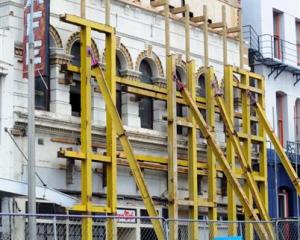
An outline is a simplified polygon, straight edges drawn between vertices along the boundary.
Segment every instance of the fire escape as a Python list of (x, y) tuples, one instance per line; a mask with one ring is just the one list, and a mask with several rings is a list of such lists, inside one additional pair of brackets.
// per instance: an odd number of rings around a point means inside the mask
[(268, 76), (274, 75), (274, 79), (278, 78), (284, 71), (291, 73), (295, 77), (294, 87), (300, 80), (300, 54), (300, 45), (292, 43), (269, 34), (258, 35), (254, 28), (250, 25), (246, 25), (248, 26), (244, 26), (244, 39), (248, 42), (249, 50), (249, 64), (252, 69), (254, 69), (254, 66), (258, 64), (262, 64), (269, 67), (271, 70)]

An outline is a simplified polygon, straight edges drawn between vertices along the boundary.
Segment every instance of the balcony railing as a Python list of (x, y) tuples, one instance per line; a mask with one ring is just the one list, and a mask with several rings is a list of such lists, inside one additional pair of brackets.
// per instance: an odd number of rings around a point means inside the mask
[[(247, 42), (249, 46), (249, 53), (251, 53), (254, 58), (254, 60), (270, 67), (271, 68), (271, 72), (269, 76), (275, 73), (275, 79), (284, 71), (288, 71), (292, 73), (295, 77), (296, 81), (294, 85), (300, 81), (300, 43), (298, 44), (292, 43), (283, 39), (278, 36), (267, 34), (258, 35), (252, 26), (248, 25), (244, 27), (244, 38)], [(256, 63), (252, 60), (253, 64)]]

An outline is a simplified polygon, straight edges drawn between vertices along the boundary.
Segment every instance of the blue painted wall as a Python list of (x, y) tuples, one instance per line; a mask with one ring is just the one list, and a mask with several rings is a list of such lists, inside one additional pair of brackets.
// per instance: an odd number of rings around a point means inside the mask
[[(289, 217), (296, 217), (297, 215), (297, 211), (296, 202), (297, 194), (295, 190), (294, 189), (293, 185), (288, 176), (285, 170), (280, 162), (280, 160), (277, 155), (277, 168), (278, 174), (277, 172), (278, 189), (283, 188), (287, 189), (288, 190), (289, 196)], [(269, 204), (269, 210), (271, 218), (276, 218), (276, 200), (277, 198), (275, 189), (275, 164), (274, 166), (275, 155), (274, 150), (268, 149), (267, 153), (268, 155), (268, 182)]]

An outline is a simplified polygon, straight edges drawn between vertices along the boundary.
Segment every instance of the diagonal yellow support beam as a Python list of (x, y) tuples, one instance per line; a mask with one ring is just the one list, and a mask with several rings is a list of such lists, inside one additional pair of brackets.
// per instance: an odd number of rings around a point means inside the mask
[(162, 225), (159, 219), (155, 219), (158, 215), (148, 189), (145, 182), (142, 172), (139, 166), (134, 154), (133, 149), (129, 141), (116, 107), (113, 100), (108, 86), (102, 71), (100, 67), (98, 66), (93, 69), (96, 75), (96, 79), (101, 92), (105, 101), (110, 118), (114, 126), (114, 128), (122, 146), (127, 157), (129, 166), (140, 192), (146, 208), (150, 217), (155, 217), (151, 221), (156, 235), (159, 240), (164, 240), (164, 233)]
[[(204, 136), (207, 140), (207, 144), (210, 145), (227, 179), (231, 185), (234, 191), (238, 197), (245, 210), (246, 216), (251, 220), (259, 222), (260, 220), (255, 210), (249, 202), (248, 198), (239, 182), (236, 178), (232, 172), (229, 164), (224, 156), (223, 152), (217, 144), (209, 126), (206, 123), (195, 102), (190, 95), (187, 89), (182, 85), (180, 90), (183, 97), (186, 102), (189, 106), (193, 114), (195, 119), (199, 126), (200, 130)], [(257, 224), (253, 224), (260, 239), (271, 239), (268, 233), (263, 225), (258, 223)]]
[(269, 121), (268, 121), (263, 109), (259, 103), (255, 101), (254, 101), (253, 105), (256, 111), (257, 115), (258, 118), (261, 123), (266, 131), (281, 161), (281, 162), (285, 169), (298, 194), (300, 197), (300, 180), (288, 157), (285, 152), (278, 138), (274, 132)]
[[(226, 130), (240, 161), (241, 166), (243, 170), (244, 175), (245, 175), (248, 187), (249, 187), (255, 202), (256, 206), (258, 209), (262, 220), (266, 221), (270, 221), (270, 218), (264, 205), (261, 199), (258, 187), (256, 181), (254, 180), (252, 167), (249, 165), (244, 154), (240, 141), (234, 128), (233, 124), (228, 115), (225, 108), (225, 104), (223, 99), (221, 96), (217, 95), (215, 96), (216, 102), (220, 110), (221, 115), (226, 128)], [(274, 230), (270, 224), (266, 224), (268, 232), (269, 235), (274, 237)]]

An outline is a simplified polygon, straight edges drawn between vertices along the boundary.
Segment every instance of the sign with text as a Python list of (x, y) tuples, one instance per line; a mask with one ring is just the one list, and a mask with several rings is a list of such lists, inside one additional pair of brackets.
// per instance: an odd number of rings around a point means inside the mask
[[(34, 7), (33, 20), (34, 42), (34, 52), (35, 74), (36, 78), (41, 75), (46, 77), (48, 74), (48, 55), (49, 49), (48, 51), (49, 37), (49, 19), (50, 11), (49, 0), (33, 0)], [(23, 49), (23, 78), (27, 78), (28, 72), (28, 66), (29, 58), (28, 54), (29, 48), (30, 19), (31, 0), (27, 0), (25, 4), (24, 15), (24, 26)]]
[(117, 209), (117, 212), (118, 222), (123, 223), (135, 223), (137, 222), (136, 215), (136, 210), (134, 209)]

